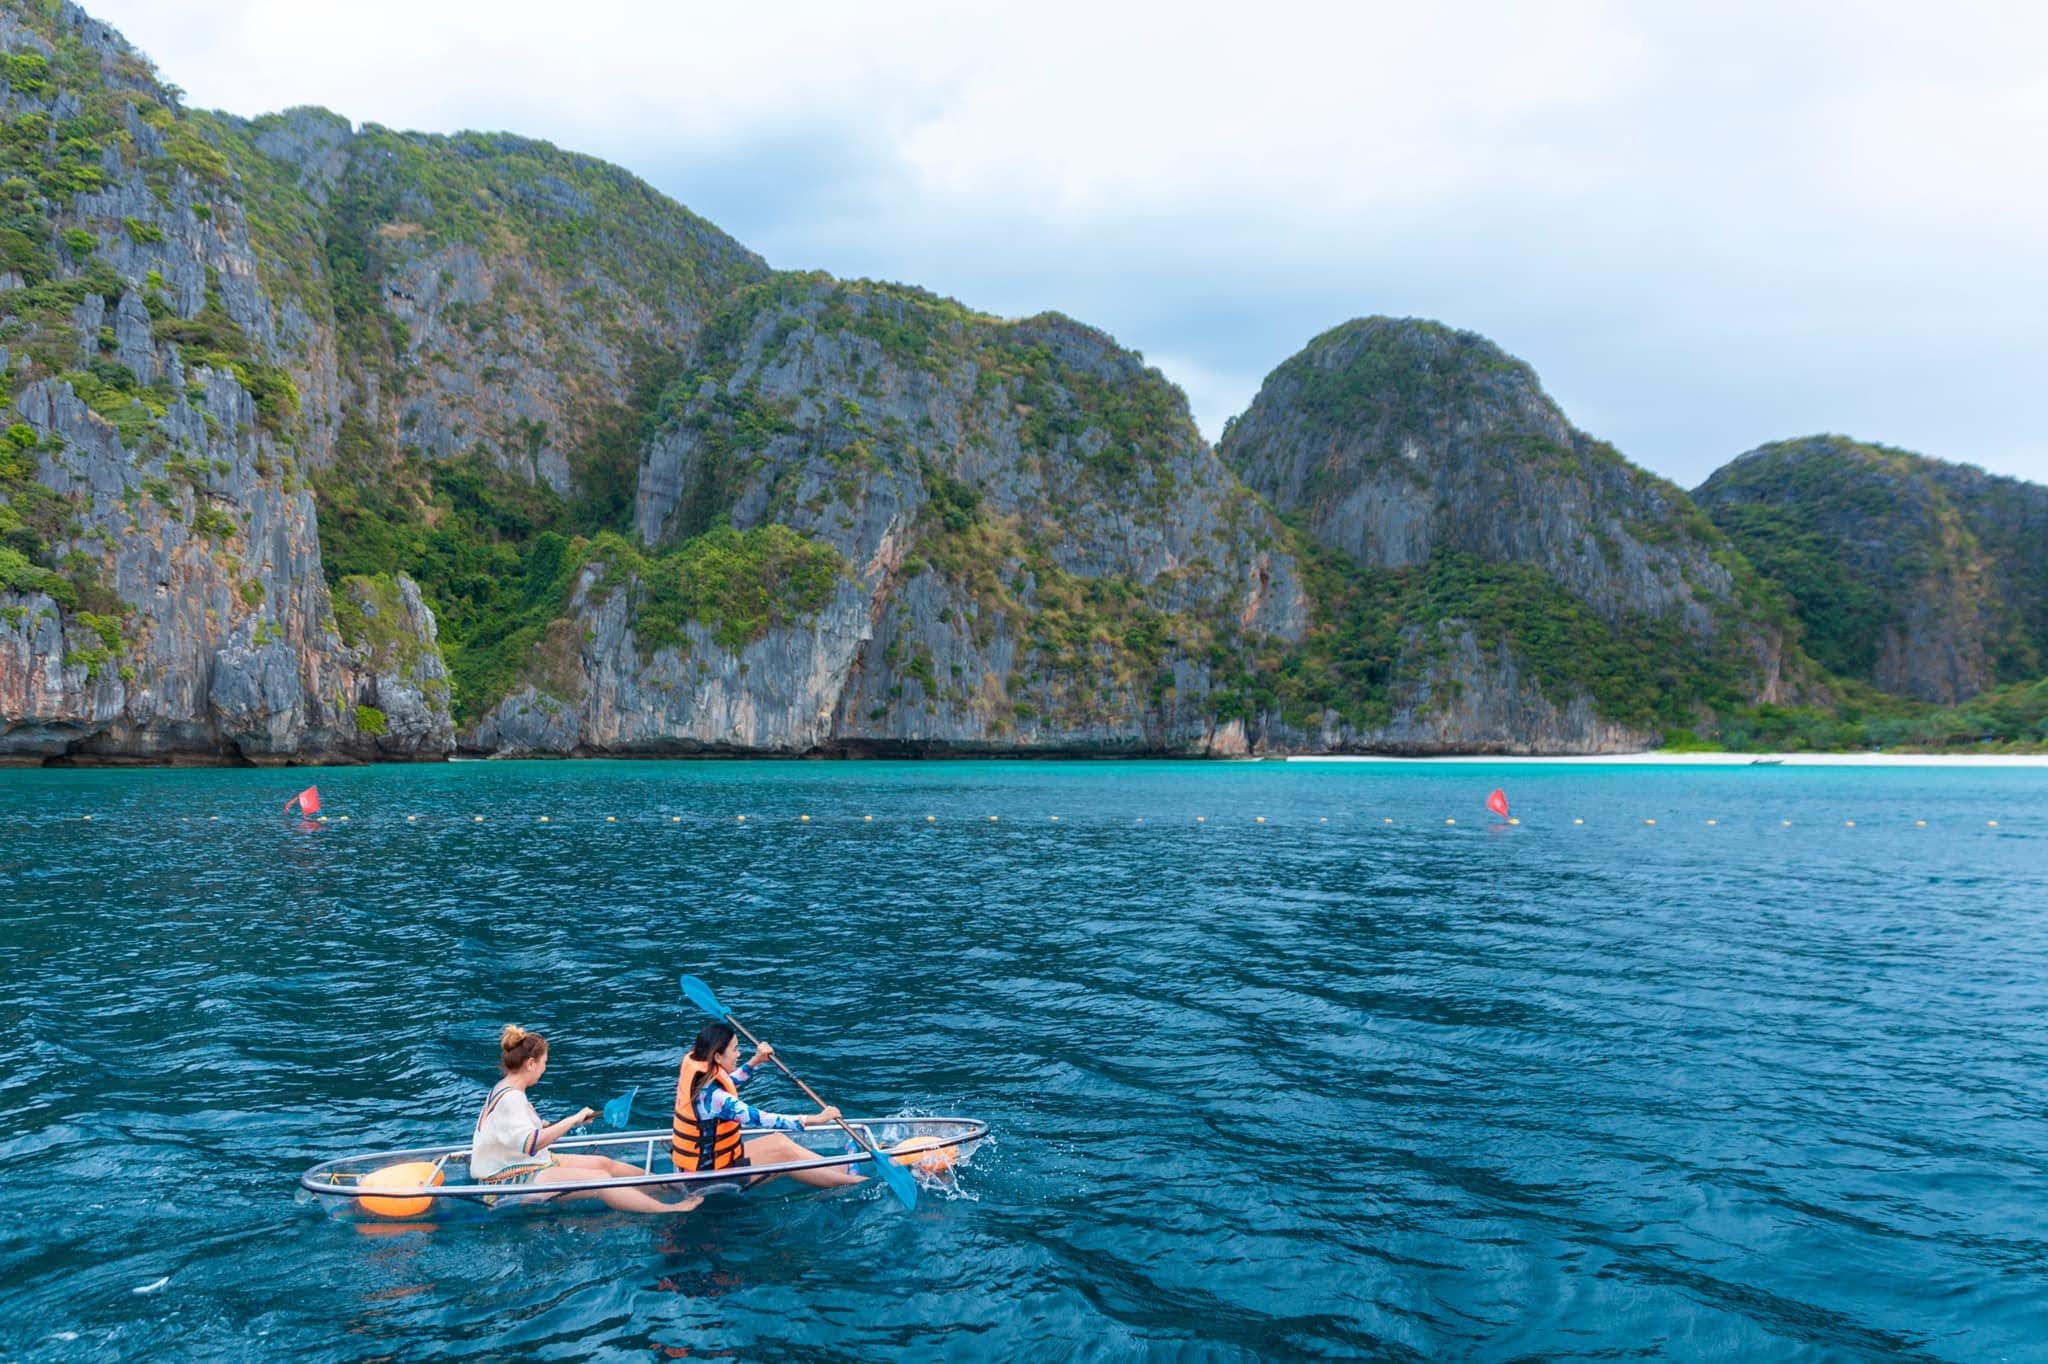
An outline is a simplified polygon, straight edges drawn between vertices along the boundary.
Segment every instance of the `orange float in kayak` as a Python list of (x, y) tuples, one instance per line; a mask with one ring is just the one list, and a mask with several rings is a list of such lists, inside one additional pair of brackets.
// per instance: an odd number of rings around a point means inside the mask
[(912, 1167), (921, 1172), (934, 1175), (943, 1175), (951, 1170), (959, 1154), (957, 1148), (936, 1137), (923, 1136), (910, 1138), (891, 1149), (890, 1156), (895, 1164)]
[[(396, 1164), (378, 1169), (362, 1177), (357, 1188), (377, 1194), (405, 1193), (441, 1185), (444, 1180), (443, 1171), (437, 1163), (421, 1161)], [(431, 1197), (398, 1197), (366, 1195), (359, 1198), (360, 1205), (369, 1212), (388, 1217), (413, 1217), (427, 1212), (434, 1201)]]

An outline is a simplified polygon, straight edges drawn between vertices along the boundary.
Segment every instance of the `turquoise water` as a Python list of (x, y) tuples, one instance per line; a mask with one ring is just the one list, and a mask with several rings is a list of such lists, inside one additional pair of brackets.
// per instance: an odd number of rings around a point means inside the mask
[[(1065, 1358), (2044, 1358), (2048, 1316), (2048, 771), (1241, 764), (501, 763), (327, 771), (0, 771), (0, 1357)], [(546, 1115), (642, 1086), (641, 1122), (654, 1125), (695, 1018), (676, 1006), (676, 973), (702, 974), (830, 1100), (852, 1109), (984, 1116), (997, 1135), (958, 1181), (908, 1214), (879, 1191), (751, 1193), (675, 1219), (596, 1212), (367, 1233), (297, 1201), (295, 1175), (334, 1154), (466, 1138), (507, 1020), (547, 1032), (555, 1052), (535, 1099)], [(282, 801), (316, 779), (335, 822), (308, 834), (281, 821)], [(760, 1079), (749, 1097), (792, 1112), (806, 1105), (780, 1078)], [(1493, 785), (1506, 784), (1519, 827), (1484, 813)]]

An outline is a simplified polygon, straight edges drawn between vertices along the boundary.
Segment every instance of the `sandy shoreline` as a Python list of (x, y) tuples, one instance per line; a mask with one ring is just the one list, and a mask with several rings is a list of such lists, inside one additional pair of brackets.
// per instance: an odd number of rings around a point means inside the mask
[(1543, 756), (1525, 755), (1455, 755), (1420, 757), (1369, 755), (1316, 755), (1287, 757), (1285, 761), (1299, 763), (1498, 764), (1582, 765), (1729, 766), (1773, 765), (1804, 766), (2012, 768), (2048, 768), (2048, 754), (1924, 754), (1902, 753), (1828, 753), (1818, 752), (1767, 754), (1714, 752), (1686, 753), (1649, 752), (1620, 754)]

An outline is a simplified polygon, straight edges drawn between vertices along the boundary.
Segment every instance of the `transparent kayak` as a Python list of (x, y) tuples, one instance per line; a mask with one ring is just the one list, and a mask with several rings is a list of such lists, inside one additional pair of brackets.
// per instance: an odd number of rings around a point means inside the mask
[[(814, 1159), (698, 1172), (675, 1170), (669, 1157), (669, 1128), (564, 1138), (548, 1148), (555, 1152), (601, 1155), (638, 1168), (639, 1174), (536, 1185), (477, 1182), (468, 1173), (468, 1144), (379, 1151), (344, 1157), (316, 1165), (298, 1177), (301, 1190), (338, 1217), (378, 1222), (433, 1221), (484, 1215), (512, 1207), (553, 1207), (568, 1193), (624, 1187), (697, 1193), (740, 1191), (765, 1176), (859, 1164), (871, 1159), (865, 1151), (845, 1151), (846, 1136), (837, 1126), (784, 1134), (818, 1155)], [(848, 1118), (879, 1149), (924, 1178), (942, 1178), (968, 1158), (990, 1130), (984, 1121), (955, 1117)], [(571, 1199), (565, 1206), (600, 1211), (604, 1205), (596, 1199)]]

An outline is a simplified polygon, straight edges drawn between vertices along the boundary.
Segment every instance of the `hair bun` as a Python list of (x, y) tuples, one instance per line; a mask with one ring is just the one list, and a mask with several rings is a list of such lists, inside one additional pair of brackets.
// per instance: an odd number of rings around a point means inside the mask
[(528, 1035), (524, 1029), (517, 1025), (506, 1025), (501, 1034), (501, 1049), (509, 1049), (517, 1045)]

